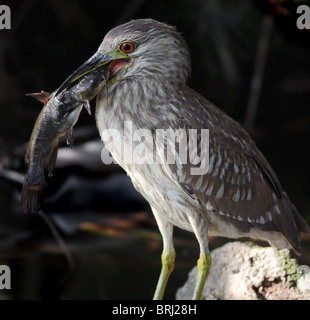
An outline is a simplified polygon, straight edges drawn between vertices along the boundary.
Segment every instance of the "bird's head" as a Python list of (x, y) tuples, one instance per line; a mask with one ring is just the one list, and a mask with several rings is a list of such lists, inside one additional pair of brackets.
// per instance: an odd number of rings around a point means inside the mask
[(137, 80), (145, 77), (157, 80), (163, 83), (167, 81), (171, 85), (173, 82), (176, 86), (184, 85), (190, 73), (190, 56), (188, 48), (182, 36), (177, 32), (175, 28), (151, 19), (137, 19), (116, 27), (107, 33), (97, 52), (72, 74), (58, 89), (58, 93), (77, 80), (84, 75), (105, 64), (109, 65), (107, 77), (109, 87), (118, 82), (130, 78)]

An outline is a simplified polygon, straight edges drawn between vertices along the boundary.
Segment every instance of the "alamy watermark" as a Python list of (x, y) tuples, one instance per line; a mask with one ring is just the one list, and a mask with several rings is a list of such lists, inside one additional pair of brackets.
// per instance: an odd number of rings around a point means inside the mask
[(5, 265), (0, 265), (0, 290), (3, 289), (11, 289), (11, 272), (9, 266)]
[(310, 29), (310, 7), (306, 5), (301, 5), (297, 7), (297, 11), (295, 11), (299, 14), (301, 14), (296, 21), (297, 28), (300, 29)]
[[(102, 151), (101, 155), (102, 161), (106, 164), (110, 164), (116, 160), (120, 163), (126, 165), (133, 164), (137, 165), (154, 164), (168, 164), (177, 165), (190, 164), (190, 175), (203, 175), (207, 173), (209, 166), (209, 129), (185, 129), (181, 128), (176, 130), (171, 128), (165, 129), (156, 129), (152, 131), (148, 129), (141, 129), (133, 130), (134, 127), (131, 121), (124, 121), (123, 129), (119, 130), (112, 128), (107, 129), (100, 133), (106, 147)], [(116, 159), (110, 156), (109, 150), (115, 150), (114, 155), (116, 154)]]
[(0, 30), (5, 29), (11, 29), (11, 11), (9, 7), (10, 6), (4, 5), (0, 5)]
[(310, 267), (306, 265), (300, 265), (299, 267), (298, 265), (297, 271), (300, 275), (300, 277), (297, 281), (297, 286), (300, 291), (305, 293), (309, 293), (310, 295), (310, 279), (309, 275), (310, 271)]
[(309, 273), (310, 271), (310, 267), (306, 265), (300, 265), (299, 267), (298, 265), (297, 272), (300, 273), (301, 275), (305, 275)]

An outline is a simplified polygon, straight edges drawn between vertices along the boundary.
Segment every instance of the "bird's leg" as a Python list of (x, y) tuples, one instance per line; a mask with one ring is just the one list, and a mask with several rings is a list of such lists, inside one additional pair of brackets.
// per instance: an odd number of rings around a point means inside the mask
[(193, 300), (201, 300), (203, 290), (205, 283), (210, 271), (212, 261), (208, 246), (208, 226), (207, 221), (196, 216), (189, 216), (189, 220), (200, 246), (200, 256), (197, 262), (197, 277), (194, 291), (193, 296)]
[(212, 261), (211, 256), (209, 253), (201, 253), (199, 258), (197, 262), (197, 276), (196, 283), (193, 295), (193, 300), (201, 300), (203, 289), (207, 278), (209, 274)]
[(164, 292), (167, 284), (168, 279), (174, 268), (175, 254), (172, 237), (173, 237), (173, 225), (165, 219), (160, 215), (153, 209), (153, 212), (157, 222), (158, 226), (163, 238), (163, 250), (161, 258), (162, 266), (161, 271), (155, 292), (153, 299), (155, 300), (159, 300), (163, 299)]
[(164, 250), (163, 251), (161, 258), (162, 263), (162, 267), (160, 275), (155, 292), (153, 299), (154, 300), (162, 300), (163, 298), (164, 293), (168, 280), (168, 279), (174, 268), (175, 255), (175, 251), (173, 251), (169, 253)]

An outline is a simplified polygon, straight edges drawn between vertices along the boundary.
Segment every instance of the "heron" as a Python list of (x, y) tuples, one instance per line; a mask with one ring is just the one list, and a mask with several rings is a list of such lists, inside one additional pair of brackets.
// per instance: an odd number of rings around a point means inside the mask
[[(248, 134), (239, 124), (201, 95), (185, 84), (191, 72), (190, 54), (189, 49), (182, 35), (173, 26), (151, 19), (137, 19), (113, 28), (105, 36), (96, 53), (67, 78), (58, 91), (62, 90), (84, 75), (103, 65), (108, 65), (107, 87), (98, 94), (96, 102), (96, 124), (103, 141), (113, 157), (129, 175), (135, 187), (149, 203), (163, 239), (160, 274), (153, 299), (163, 299), (168, 279), (174, 268), (176, 254), (173, 243), (173, 230), (174, 226), (194, 233), (199, 245), (200, 254), (197, 263), (197, 277), (192, 299), (201, 299), (204, 286), (210, 270), (212, 260), (209, 249), (208, 236), (221, 236), (234, 239), (242, 237), (247, 237), (267, 241), (270, 245), (280, 248), (292, 248), (296, 253), (301, 254), (301, 232), (310, 234), (310, 228), (285, 193), (275, 173), (262, 153)], [(168, 161), (163, 155), (171, 149), (175, 151), (176, 160), (180, 160), (178, 147), (182, 137), (176, 136), (173, 144), (169, 139), (164, 139), (156, 150), (155, 135), (158, 129), (184, 130), (186, 134), (191, 130), (197, 130), (196, 141), (197, 150), (196, 159), (208, 143), (208, 171), (200, 174), (192, 174), (193, 165), (188, 161)], [(141, 129), (146, 130), (152, 139), (145, 139), (144, 151), (149, 154), (161, 151), (160, 161), (137, 163), (125, 160), (131, 157), (129, 143), (138, 144), (132, 138), (132, 133)], [(118, 139), (112, 139), (105, 133), (111, 128), (119, 133)], [(190, 157), (194, 149), (185, 146), (184, 153)], [(202, 130), (208, 130), (208, 140), (203, 141)], [(125, 122), (131, 122), (131, 130), (124, 126)]]

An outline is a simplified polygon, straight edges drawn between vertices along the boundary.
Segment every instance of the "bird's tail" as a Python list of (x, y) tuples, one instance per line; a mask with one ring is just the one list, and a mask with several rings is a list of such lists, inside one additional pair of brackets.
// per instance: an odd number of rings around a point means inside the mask
[(287, 201), (294, 216), (296, 224), (300, 232), (302, 232), (306, 234), (310, 234), (310, 227), (307, 223), (299, 213), (294, 205), (289, 199), (286, 193), (284, 191), (283, 193), (283, 198)]
[(299, 213), (296, 208), (292, 203), (285, 192), (282, 192), (281, 204), (283, 209), (284, 209), (282, 213), (286, 214), (286, 219), (282, 219), (281, 221), (275, 221), (279, 229), (283, 234), (289, 242), (294, 250), (297, 254), (301, 254), (301, 242), (300, 233), (310, 234), (310, 228), (307, 223)]

